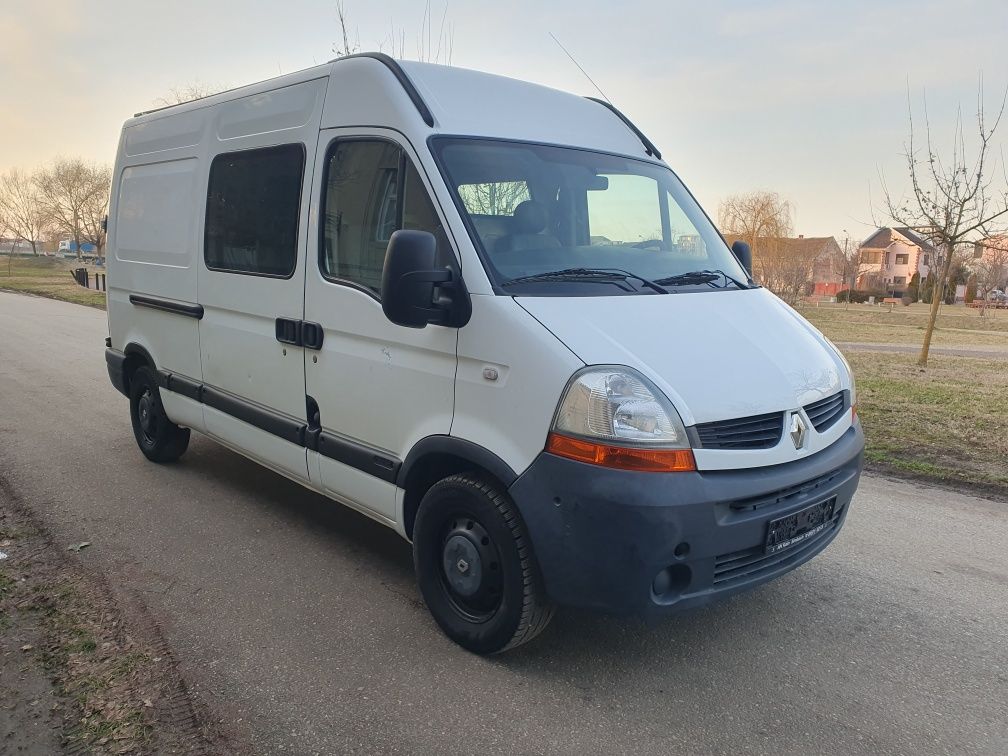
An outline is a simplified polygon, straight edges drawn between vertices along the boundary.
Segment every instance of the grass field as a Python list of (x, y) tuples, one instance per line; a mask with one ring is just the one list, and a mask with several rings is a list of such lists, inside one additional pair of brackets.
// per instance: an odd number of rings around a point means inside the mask
[(867, 460), (871, 468), (911, 474), (939, 481), (962, 483), (978, 483), (1003, 493), (1008, 492), (1008, 361), (972, 359), (932, 354), (926, 371), (915, 366), (916, 355), (851, 351), (847, 355), (857, 380), (858, 410), (867, 438)]
[(15, 256), (12, 261), (10, 275), (8, 271), (8, 259), (4, 257), (0, 258), (0, 288), (38, 295), (104, 309), (106, 300), (104, 292), (91, 291), (77, 285), (71, 276), (71, 270), (82, 266), (74, 261), (58, 259), (51, 257), (19, 257)]
[[(933, 346), (982, 346), (1006, 349), (1003, 360), (958, 357), (931, 353), (926, 370), (916, 367), (916, 353), (875, 352), (849, 349), (845, 352), (857, 379), (859, 412), (867, 438), (866, 456), (869, 468), (909, 475), (940, 482), (977, 485), (1001, 495), (1008, 495), (1008, 311), (988, 311), (984, 317), (972, 307), (942, 305), (932, 342)], [(827, 305), (802, 307), (800, 312), (834, 342), (901, 344), (921, 347), (930, 305), (919, 303), (892, 308), (863, 305)]]
[[(928, 317), (929, 304), (917, 303), (908, 307), (898, 305), (891, 311), (886, 307), (853, 304), (846, 310), (843, 305), (804, 306), (798, 311), (834, 342), (869, 342), (921, 345)], [(939, 346), (975, 345), (1008, 347), (1008, 310), (990, 310), (981, 318), (979, 310), (960, 305), (951, 306), (942, 305), (931, 344)]]

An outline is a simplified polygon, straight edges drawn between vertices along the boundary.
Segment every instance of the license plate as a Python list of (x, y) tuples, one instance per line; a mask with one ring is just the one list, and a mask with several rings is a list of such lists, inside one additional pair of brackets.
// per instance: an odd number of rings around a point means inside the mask
[(821, 533), (831, 526), (837, 498), (832, 498), (813, 505), (790, 515), (769, 522), (765, 544), (765, 554), (772, 554), (794, 547)]

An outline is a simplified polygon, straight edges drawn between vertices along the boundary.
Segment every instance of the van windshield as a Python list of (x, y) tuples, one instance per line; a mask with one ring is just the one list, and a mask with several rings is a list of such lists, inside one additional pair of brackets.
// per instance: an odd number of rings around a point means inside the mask
[(510, 295), (595, 296), (748, 288), (750, 280), (715, 228), (675, 175), (663, 165), (580, 149), (471, 138), (437, 138), (431, 141), (446, 180), (493, 281), (499, 289)]

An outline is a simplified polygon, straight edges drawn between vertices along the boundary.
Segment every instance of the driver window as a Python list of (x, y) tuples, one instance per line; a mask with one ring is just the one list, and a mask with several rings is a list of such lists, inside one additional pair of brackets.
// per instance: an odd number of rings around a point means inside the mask
[(414, 166), (399, 146), (385, 140), (341, 140), (329, 148), (322, 200), (324, 231), (319, 263), (323, 274), (328, 278), (351, 282), (379, 294), (386, 248), (392, 233), (402, 228), (428, 231), (436, 237), (440, 261), (453, 259), (446, 235), (425, 187)]

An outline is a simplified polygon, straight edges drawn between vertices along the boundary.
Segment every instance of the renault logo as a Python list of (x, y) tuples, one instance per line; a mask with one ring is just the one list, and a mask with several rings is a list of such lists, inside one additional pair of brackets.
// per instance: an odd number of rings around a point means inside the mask
[(791, 413), (790, 432), (790, 436), (796, 449), (800, 449), (804, 446), (806, 434), (806, 423), (798, 412)]

